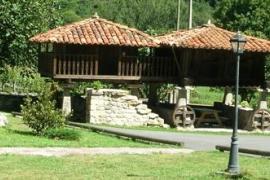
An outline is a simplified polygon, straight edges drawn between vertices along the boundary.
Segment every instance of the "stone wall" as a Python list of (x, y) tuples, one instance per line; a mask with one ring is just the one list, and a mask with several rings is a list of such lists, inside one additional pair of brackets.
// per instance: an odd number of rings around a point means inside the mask
[(129, 91), (121, 90), (103, 89), (99, 90), (87, 89), (86, 106), (86, 113), (87, 121), (94, 124), (102, 124), (126, 126), (140, 126), (151, 125), (164, 126), (164, 120), (154, 113), (146, 105), (141, 102), (143, 101), (138, 100), (137, 96), (133, 96), (129, 94)]

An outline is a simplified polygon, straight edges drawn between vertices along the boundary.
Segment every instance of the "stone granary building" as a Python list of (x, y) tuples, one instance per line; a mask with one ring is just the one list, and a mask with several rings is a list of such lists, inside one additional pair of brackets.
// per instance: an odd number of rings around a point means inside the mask
[[(234, 86), (235, 60), (230, 43), (230, 39), (235, 33), (209, 24), (189, 30), (182, 30), (155, 37), (146, 34), (136, 29), (115, 23), (95, 16), (95, 17), (54, 29), (36, 36), (30, 39), (33, 43), (37, 43), (40, 47), (39, 60), (39, 70), (42, 75), (50, 77), (56, 80), (68, 82), (80, 80), (81, 81), (88, 81), (99, 80), (119, 83), (138, 84), (146, 83), (150, 84), (150, 91), (149, 100), (154, 105), (157, 101), (157, 92), (156, 85), (162, 83), (171, 83), (183, 87), (188, 85), (205, 86)], [(266, 84), (264, 70), (266, 60), (266, 56), (270, 51), (270, 41), (249, 36), (246, 36), (247, 42), (244, 55), (241, 59), (240, 74), (240, 86), (253, 86), (265, 88)], [(151, 49), (150, 54), (142, 56), (140, 53), (140, 48), (147, 48)], [(174, 113), (173, 120), (179, 115)], [(177, 104), (174, 111), (177, 112)]]

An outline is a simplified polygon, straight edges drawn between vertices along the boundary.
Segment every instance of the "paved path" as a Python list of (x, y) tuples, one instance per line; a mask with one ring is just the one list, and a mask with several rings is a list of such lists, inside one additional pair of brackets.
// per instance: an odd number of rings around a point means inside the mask
[[(175, 132), (167, 132), (155, 131), (137, 130), (117, 128), (107, 127), (94, 126), (92, 127), (101, 128), (107, 130), (136, 135), (165, 140), (178, 141), (179, 143), (183, 142), (184, 144), (184, 148), (185, 148), (202, 151), (214, 150), (216, 145), (219, 145), (230, 146), (231, 139), (231, 135), (226, 135), (204, 134), (187, 133)], [(264, 151), (270, 151), (270, 136), (248, 135), (239, 135), (239, 143), (240, 148), (252, 149)]]
[(120, 154), (154, 154), (158, 153), (163, 154), (188, 154), (193, 152), (193, 150), (186, 149), (182, 149), (178, 148), (179, 149), (171, 148), (137, 148), (121, 147), (119, 148), (0, 148), (0, 155), (3, 154), (8, 154), (27, 155), (48, 156), (57, 156), (78, 155), (96, 155), (101, 154), (105, 155)]

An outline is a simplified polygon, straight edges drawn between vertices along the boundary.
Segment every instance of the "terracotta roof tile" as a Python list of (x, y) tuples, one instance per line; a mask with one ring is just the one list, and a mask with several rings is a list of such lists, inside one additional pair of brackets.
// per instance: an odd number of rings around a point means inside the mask
[[(174, 32), (164, 35), (156, 37), (160, 42), (160, 46), (174, 46), (183, 48), (204, 49), (216, 49), (231, 50), (230, 39), (235, 33), (215, 26), (211, 24), (189, 30), (182, 30)], [(261, 52), (270, 53), (270, 41), (250, 36), (246, 36), (247, 42), (245, 46), (245, 51), (254, 52)]]
[(123, 46), (146, 47), (157, 47), (159, 41), (149, 35), (142, 32), (136, 29), (132, 28), (109, 21), (98, 17), (93, 18), (87, 19), (82, 21), (67, 25), (63, 26), (57, 28), (41, 34), (39, 34), (31, 38), (30, 41), (38, 43), (56, 43), (75, 44), (98, 45), (114, 45)]

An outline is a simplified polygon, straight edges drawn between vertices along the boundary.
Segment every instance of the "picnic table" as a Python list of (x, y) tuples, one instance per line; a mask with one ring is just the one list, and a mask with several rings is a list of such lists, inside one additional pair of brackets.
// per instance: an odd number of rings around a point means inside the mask
[(193, 108), (195, 111), (200, 113), (200, 115), (197, 119), (196, 117), (195, 126), (196, 127), (200, 127), (202, 123), (214, 123), (218, 124), (219, 127), (223, 127), (223, 125), (220, 117), (219, 114), (222, 111), (213, 109), (205, 108)]

